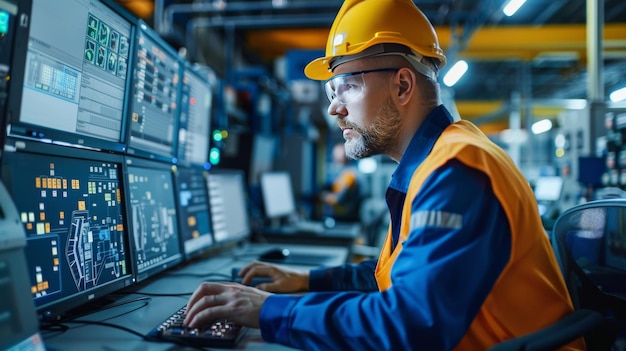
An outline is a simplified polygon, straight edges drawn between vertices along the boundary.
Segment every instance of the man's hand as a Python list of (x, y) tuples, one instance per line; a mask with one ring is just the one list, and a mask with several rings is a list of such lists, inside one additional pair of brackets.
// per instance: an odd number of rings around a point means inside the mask
[(269, 292), (288, 293), (308, 291), (309, 287), (309, 272), (302, 272), (256, 261), (247, 265), (240, 270), (239, 275), (243, 277), (242, 282), (244, 285), (251, 281), (254, 276), (264, 276), (272, 279), (272, 283), (267, 283), (259, 284), (256, 288)]
[(254, 328), (259, 328), (259, 320), (261, 307), (267, 298), (271, 295), (270, 293), (236, 283), (215, 283), (203, 282), (195, 291), (188, 302), (186, 315), (184, 324), (192, 328), (196, 328), (213, 320), (218, 319), (225, 318), (237, 324)]

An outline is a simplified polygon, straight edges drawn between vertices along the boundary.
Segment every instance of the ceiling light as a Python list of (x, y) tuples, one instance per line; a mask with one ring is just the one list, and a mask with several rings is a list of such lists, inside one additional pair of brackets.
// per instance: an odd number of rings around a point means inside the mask
[(626, 87), (619, 89), (612, 92), (609, 97), (612, 102), (616, 102), (624, 100), (626, 100)]
[(543, 133), (548, 131), (552, 128), (552, 124), (551, 120), (547, 119), (543, 119), (534, 123), (533, 124), (531, 128), (532, 131), (535, 135)]
[(368, 157), (369, 158), (364, 158), (358, 161), (358, 166), (359, 171), (365, 174), (370, 174), (375, 173), (378, 167), (378, 165), (375, 159)]
[(520, 129), (506, 129), (501, 131), (499, 136), (501, 141), (507, 144), (521, 144), (525, 143), (528, 139), (528, 134), (526, 130)]
[(457, 83), (460, 78), (464, 75), (468, 68), (467, 62), (463, 60), (460, 60), (447, 72), (443, 79), (444, 84), (449, 87), (451, 87)]
[(505, 6), (503, 9), (503, 13), (507, 16), (511, 16), (518, 11), (521, 6), (527, 1), (525, 0), (510, 0)]
[(288, 7), (289, 3), (289, 1), (287, 0), (272, 0), (272, 6), (275, 8), (284, 8)]

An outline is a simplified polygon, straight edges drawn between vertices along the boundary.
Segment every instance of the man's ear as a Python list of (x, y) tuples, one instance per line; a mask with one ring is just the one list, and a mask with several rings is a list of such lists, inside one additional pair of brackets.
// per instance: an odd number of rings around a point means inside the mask
[(416, 88), (417, 83), (415, 73), (411, 69), (405, 68), (401, 68), (398, 72), (396, 76), (396, 82), (399, 88), (397, 91), (398, 96), (397, 97), (399, 103), (403, 104), (409, 101), (411, 97), (415, 94)]

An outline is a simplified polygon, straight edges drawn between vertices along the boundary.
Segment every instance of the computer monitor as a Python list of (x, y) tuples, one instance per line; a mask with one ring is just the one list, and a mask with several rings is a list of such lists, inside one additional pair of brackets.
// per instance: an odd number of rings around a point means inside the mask
[(72, 309), (97, 299), (133, 283), (123, 198), (122, 156), (117, 154), (97, 152), (51, 145), (38, 142), (8, 139), (7, 143), (15, 150), (4, 154), (2, 168), (2, 179), (13, 198), (26, 234), (27, 244), (26, 249), (27, 273), (30, 279), (30, 292), (41, 320), (63, 318)]
[(16, 38), (29, 42), (25, 57), (16, 57), (24, 54), (16, 49), (15, 65), (10, 82), (11, 95), (8, 102), (8, 131), (13, 136), (114, 151), (125, 151), (125, 104), (130, 82), (129, 56), (132, 51), (132, 39), (135, 30), (134, 19), (116, 5), (108, 1), (78, 0), (33, 0), (31, 20), (23, 22), (31, 25), (28, 38)]
[(578, 174), (577, 181), (582, 185), (587, 187), (598, 188), (604, 186), (602, 180), (604, 174), (607, 170), (605, 157), (585, 156), (586, 157), (580, 156), (578, 159)]
[(153, 276), (182, 262), (183, 258), (177, 221), (177, 215), (172, 170), (172, 165), (165, 163), (138, 158), (127, 157), (125, 166), (126, 186), (126, 200), (128, 211), (130, 240), (134, 272), (138, 282)]
[[(21, 18), (29, 18), (31, 12), (32, 4), (32, 0), (2, 0), (0, 4), (0, 82), (8, 82), (13, 75), (13, 71), (22, 71), (24, 66), (24, 59), (26, 54), (27, 48), (28, 31), (29, 27), (27, 23), (22, 23)], [(7, 117), (6, 118), (7, 101), (10, 95), (9, 84), (0, 84), (0, 145), (4, 145), (6, 133)], [(0, 147), (0, 154), (3, 152)], [(16, 62), (13, 62), (15, 57)]]
[(297, 210), (290, 175), (288, 172), (279, 171), (261, 172), (260, 179), (260, 185), (264, 208), (265, 217), (271, 221), (277, 222), (284, 221), (297, 214)]
[(200, 167), (184, 167), (179, 165), (175, 168), (174, 175), (177, 198), (178, 222), (184, 255), (188, 260), (200, 255), (212, 247), (214, 243), (209, 212), (209, 205), (206, 176), (206, 171)]
[(563, 178), (558, 176), (543, 176), (537, 178), (535, 183), (535, 187), (534, 191), (537, 202), (554, 202), (560, 199), (563, 187)]
[(260, 176), (262, 173), (272, 171), (274, 164), (274, 160), (278, 143), (278, 137), (269, 135), (255, 134), (251, 137), (253, 138), (250, 152), (251, 154), (248, 180), (250, 184), (258, 185), (260, 180)]
[(175, 159), (175, 145), (177, 134), (179, 111), (180, 78), (182, 73), (183, 60), (171, 46), (144, 22), (140, 21), (136, 31), (135, 50), (133, 59), (132, 86), (130, 106), (128, 134), (128, 154), (163, 160), (170, 162)]
[(230, 169), (215, 169), (208, 172), (207, 181), (209, 193), (210, 209), (214, 236), (216, 243), (221, 244), (244, 241), (249, 239), (251, 234), (251, 230), (248, 213), (247, 200), (247, 195), (244, 172), (240, 170)]
[(195, 69), (191, 64), (187, 63), (184, 67), (184, 72), (182, 82), (180, 113), (178, 132), (177, 153), (178, 162), (182, 164), (188, 164), (201, 165), (210, 169), (209, 156), (212, 115), (214, 111), (213, 106), (213, 94), (212, 87), (207, 77)]

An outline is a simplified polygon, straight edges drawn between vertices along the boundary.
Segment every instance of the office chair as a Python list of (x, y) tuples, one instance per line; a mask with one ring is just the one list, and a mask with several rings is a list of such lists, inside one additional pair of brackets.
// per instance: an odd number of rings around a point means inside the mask
[(576, 310), (565, 318), (539, 331), (504, 342), (488, 349), (492, 351), (534, 350), (532, 351), (556, 350), (574, 340), (584, 336), (588, 351), (626, 351), (626, 199), (597, 200), (574, 206), (563, 213), (557, 218), (550, 236), (555, 253)]

